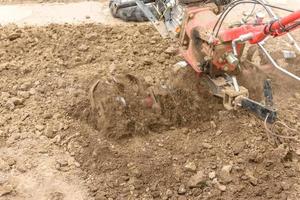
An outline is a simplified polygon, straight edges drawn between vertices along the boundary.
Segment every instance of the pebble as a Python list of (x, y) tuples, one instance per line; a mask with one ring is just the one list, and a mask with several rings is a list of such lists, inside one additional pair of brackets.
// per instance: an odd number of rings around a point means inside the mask
[(167, 188), (166, 195), (168, 197), (172, 197), (173, 195), (173, 194), (172, 190), (168, 189)]
[(44, 129), (45, 127), (43, 125), (39, 124), (34, 127), (39, 131), (45, 130)]
[(193, 172), (195, 172), (197, 168), (195, 163), (193, 162), (187, 162), (184, 167), (185, 169), (185, 170)]
[(227, 189), (225, 185), (219, 184), (217, 185), (219, 186), (217, 186), (219, 190), (223, 192), (227, 190), (225, 189)]
[(203, 172), (204, 171), (198, 171), (197, 173), (190, 178), (188, 182), (188, 186), (191, 188), (200, 187), (204, 184), (205, 184), (206, 180), (205, 176)]
[(139, 169), (135, 168), (131, 171), (131, 175), (137, 178), (140, 178), (142, 175), (141, 171)]
[(221, 135), (223, 131), (221, 130), (217, 130), (216, 135), (217, 136)]
[(219, 190), (223, 192), (226, 191), (227, 187), (224, 185), (220, 183), (219, 182), (217, 179), (218, 178), (214, 178), (212, 181), (212, 185), (213, 183)]
[(83, 44), (79, 46), (78, 49), (79, 51), (86, 52), (89, 48), (87, 45)]
[(224, 166), (223, 166), (220, 172), (220, 176), (221, 180), (225, 183), (228, 183), (232, 181), (231, 173), (232, 167), (232, 165), (226, 165)]
[(172, 55), (176, 54), (177, 50), (177, 49), (171, 46), (172, 47), (168, 47), (165, 51), (166, 54)]
[(7, 37), (7, 38), (11, 41), (15, 40), (21, 37), (21, 34), (16, 32), (12, 33)]
[(296, 155), (300, 156), (300, 148), (295, 151)]
[(98, 34), (95, 32), (91, 32), (93, 33), (90, 33), (85, 36), (86, 38), (87, 39), (91, 41), (93, 41), (97, 39), (98, 38)]
[(64, 167), (68, 166), (68, 161), (64, 159), (60, 159), (62, 160), (57, 160), (57, 164), (59, 164), (59, 167)]
[(233, 147), (233, 151), (234, 155), (238, 155), (239, 154), (244, 150), (245, 144), (243, 142), (240, 142), (236, 143)]
[(23, 97), (21, 98), (28, 99), (30, 97), (30, 93), (26, 91), (18, 91), (18, 96)]
[(210, 149), (214, 148), (212, 147), (214, 146), (208, 143), (202, 143), (203, 148)]
[(54, 138), (56, 134), (55, 133), (53, 130), (53, 127), (51, 126), (47, 126), (45, 130), (45, 136), (52, 139), (53, 138)]
[(211, 180), (215, 178), (216, 177), (216, 173), (217, 172), (213, 171), (209, 173), (208, 176)]
[(5, 104), (4, 106), (8, 109), (11, 110), (13, 110), (15, 107), (14, 103), (12, 101), (8, 100)]
[(10, 170), (10, 168), (9, 164), (2, 159), (0, 157), (0, 171), (6, 171)]
[(23, 99), (21, 98), (13, 97), (8, 100), (8, 101), (12, 102), (14, 106), (21, 105), (23, 104)]
[(151, 76), (147, 76), (143, 79), (145, 79), (145, 82), (149, 84), (153, 84), (154, 81), (152, 77)]
[(36, 94), (36, 90), (33, 88), (32, 87), (29, 91), (30, 95), (32, 95)]
[(30, 89), (31, 87), (31, 83), (30, 82), (26, 82), (24, 83), (20, 86), (20, 88), (21, 90), (26, 91)]
[(248, 170), (246, 170), (245, 174), (248, 178), (251, 184), (255, 186), (258, 184), (258, 179), (255, 177), (254, 176), (252, 172)]
[(217, 128), (217, 126), (214, 121), (210, 121), (211, 126), (213, 129)]
[(12, 166), (16, 164), (16, 160), (14, 158), (10, 157), (9, 156), (6, 160), (7, 164), (10, 166)]
[(10, 194), (13, 190), (13, 187), (11, 185), (7, 184), (2, 184), (4, 185), (0, 185), (0, 197)]
[(1, 92), (1, 99), (7, 100), (10, 96), (10, 93), (6, 92)]
[(179, 186), (178, 193), (180, 195), (184, 195), (187, 191), (184, 184), (182, 184)]

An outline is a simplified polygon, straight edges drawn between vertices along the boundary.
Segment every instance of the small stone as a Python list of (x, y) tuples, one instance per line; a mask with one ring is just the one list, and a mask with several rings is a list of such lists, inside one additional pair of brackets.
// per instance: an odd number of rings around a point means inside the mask
[(23, 97), (21, 98), (28, 99), (30, 97), (30, 93), (26, 91), (18, 91), (18, 96)]
[(300, 93), (297, 93), (297, 91), (294, 95), (296, 99), (300, 99)]
[(33, 88), (32, 88), (29, 90), (29, 94), (32, 95), (36, 94), (36, 90)]
[(21, 90), (26, 91), (30, 89), (31, 87), (31, 82), (27, 82), (23, 83), (20, 87)]
[(216, 135), (217, 136), (221, 135), (223, 131), (221, 130), (217, 130)]
[(217, 185), (219, 186), (217, 186), (219, 190), (223, 192), (227, 190), (225, 189), (227, 189), (225, 185), (219, 184)]
[(79, 46), (78, 49), (79, 51), (86, 52), (89, 48), (90, 47), (84, 44), (83, 44)]
[(59, 167), (64, 167), (68, 166), (68, 161), (64, 159), (60, 159), (62, 160), (58, 160), (57, 163), (58, 165), (59, 163)]
[(142, 175), (141, 171), (138, 169), (136, 168), (131, 171), (132, 176), (137, 177), (135, 178), (140, 178)]
[(13, 102), (9, 100), (5, 103), (5, 105), (4, 106), (8, 109), (10, 110), (14, 110), (15, 106)]
[(183, 134), (187, 135), (189, 133), (189, 129), (187, 128), (182, 128), (181, 130)]
[(10, 170), (10, 168), (9, 164), (2, 159), (0, 157), (0, 171), (6, 171)]
[(75, 167), (79, 168), (81, 166), (79, 162), (75, 161), (74, 163)]
[(10, 166), (12, 166), (16, 164), (16, 160), (14, 158), (10, 157), (9, 156), (6, 160), (7, 164)]
[(213, 129), (217, 128), (217, 126), (214, 121), (210, 121), (211, 126)]
[(4, 185), (0, 185), (0, 197), (10, 194), (13, 190), (13, 187), (11, 185), (7, 184), (2, 184)]
[(0, 95), (1, 99), (7, 100), (10, 96), (10, 93), (6, 92), (1, 92), (1, 97)]
[(232, 181), (231, 173), (232, 167), (232, 165), (226, 165), (224, 166), (223, 166), (220, 172), (220, 176), (221, 180), (225, 183), (228, 183)]
[(95, 32), (91, 33), (90, 33), (85, 36), (86, 38), (87, 39), (91, 41), (95, 41), (98, 37), (98, 34)]
[(19, 172), (24, 173), (27, 171), (27, 166), (26, 168), (25, 164), (21, 163), (18, 163), (16, 167), (16, 168)]
[(203, 187), (201, 186), (205, 185), (206, 181), (206, 179), (203, 172), (202, 171), (198, 171), (197, 173), (190, 178), (188, 182), (188, 185), (190, 188)]
[(213, 171), (209, 173), (208, 176), (211, 180), (215, 178), (216, 177), (216, 173), (217, 172)]
[(23, 103), (23, 99), (15, 97), (10, 98), (8, 101), (11, 101), (15, 106), (20, 105), (24, 104)]
[(15, 40), (21, 37), (21, 34), (16, 32), (12, 33), (7, 37), (7, 38), (11, 41)]
[(203, 148), (210, 149), (214, 148), (213, 147), (211, 144), (207, 143), (202, 143)]
[(146, 76), (145, 78), (145, 82), (149, 84), (153, 84), (154, 81), (152, 77), (150, 76)]
[(183, 195), (187, 192), (185, 187), (186, 186), (182, 184), (179, 186), (178, 193), (179, 195)]
[(65, 196), (63, 193), (59, 192), (53, 192), (51, 193), (50, 193), (47, 199), (48, 200), (62, 200), (66, 197)]
[(233, 151), (234, 155), (238, 155), (239, 154), (244, 150), (245, 144), (242, 142), (241, 142), (234, 144), (233, 149)]
[(177, 50), (177, 48), (175, 48), (171, 46), (172, 47), (168, 47), (165, 51), (165, 53), (170, 54), (168, 55), (172, 55), (176, 54)]
[(172, 197), (173, 195), (173, 194), (172, 190), (168, 189), (167, 188), (166, 195), (168, 197)]
[(258, 179), (254, 177), (253, 173), (251, 171), (247, 170), (246, 170), (245, 174), (248, 178), (251, 184), (255, 186), (258, 184)]
[(184, 167), (185, 169), (185, 170), (193, 172), (195, 172), (197, 168), (195, 163), (193, 162), (187, 162)]
[(296, 155), (300, 156), (300, 148), (295, 151)]
[(35, 128), (39, 131), (40, 131), (44, 130), (44, 126), (40, 124), (36, 125)]
[(47, 126), (45, 130), (45, 136), (52, 139), (53, 138), (54, 138), (56, 134), (55, 135), (55, 131), (54, 131), (52, 126)]

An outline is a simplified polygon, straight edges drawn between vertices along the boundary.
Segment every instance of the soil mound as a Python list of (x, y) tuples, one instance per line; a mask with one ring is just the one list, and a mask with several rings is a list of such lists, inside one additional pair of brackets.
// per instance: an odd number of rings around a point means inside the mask
[[(139, 78), (131, 74), (112, 76), (102, 79), (96, 80), (90, 88), (89, 95), (89, 100), (79, 104), (75, 111), (75, 116), (86, 121), (96, 129), (106, 136), (117, 139), (134, 135), (142, 135), (151, 132), (159, 132), (170, 129), (172, 127), (192, 126), (204, 120), (208, 120), (213, 112), (217, 111), (218, 107), (207, 106), (213, 99), (212, 97), (209, 102), (204, 97), (210, 95), (202, 86), (198, 79), (193, 72), (185, 68), (183, 68), (176, 71), (170, 72), (170, 80), (164, 84), (158, 84), (154, 85), (148, 84), (144, 78)], [(87, 107), (84, 112), (81, 112), (83, 106)], [(219, 100), (215, 99), (216, 103)]]

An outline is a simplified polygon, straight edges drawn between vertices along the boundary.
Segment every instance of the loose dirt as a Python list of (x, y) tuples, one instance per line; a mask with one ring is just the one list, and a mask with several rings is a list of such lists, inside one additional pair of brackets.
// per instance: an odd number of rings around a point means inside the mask
[[(14, 26), (2, 27), (0, 31), (0, 88), (1, 92), (0, 123), (1, 142), (0, 161), (0, 199), (177, 199), (300, 199), (300, 187), (299, 183), (300, 171), (299, 143), (289, 139), (275, 139), (266, 133), (263, 122), (246, 111), (225, 111), (219, 99), (212, 97), (196, 75), (188, 68), (178, 68), (174, 66), (180, 59), (171, 40), (162, 40), (156, 31), (147, 25), (108, 26), (89, 24), (80, 26), (62, 25), (52, 25), (45, 27), (32, 27), (18, 28)], [(276, 95), (280, 119), (290, 127), (299, 130), (300, 100), (299, 87), (294, 81), (287, 82), (289, 89), (285, 96)], [(274, 130), (278, 134), (292, 136), (299, 140), (299, 132), (294, 132), (277, 123)], [(275, 78), (274, 84), (275, 95), (285, 92), (279, 85), (285, 85), (284, 81)], [(149, 94), (156, 94), (159, 107), (147, 99)], [(116, 95), (110, 99), (109, 93)]]

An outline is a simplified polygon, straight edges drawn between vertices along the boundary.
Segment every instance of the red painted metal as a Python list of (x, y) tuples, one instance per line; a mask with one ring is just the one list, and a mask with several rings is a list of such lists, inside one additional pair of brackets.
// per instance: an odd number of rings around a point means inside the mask
[[(212, 58), (213, 65), (216, 69), (223, 70), (225, 66), (230, 71), (234, 70), (236, 66), (230, 65), (224, 58), (225, 55), (233, 51), (231, 43), (234, 40), (245, 34), (252, 33), (253, 37), (249, 41), (249, 43), (254, 44), (259, 43), (269, 35), (275, 37), (286, 34), (284, 27), (296, 26), (292, 29), (299, 28), (300, 11), (296, 11), (281, 19), (272, 23), (266, 25), (262, 24), (254, 25), (246, 24), (238, 27), (221, 30), (218, 38), (212, 38), (210, 34), (212, 32), (212, 28), (215, 24), (217, 20), (217, 16), (213, 13), (211, 8), (202, 8), (192, 7), (187, 10), (187, 17), (184, 28), (184, 33), (188, 39), (188, 49), (181, 52), (186, 61), (190, 64), (197, 73), (201, 73), (201, 69), (199, 67), (199, 58), (197, 57), (197, 53), (201, 52)], [(204, 31), (204, 37), (206, 36), (210, 38), (202, 38), (207, 41), (202, 45), (202, 49), (195, 49), (193, 45), (193, 40), (195, 36), (195, 31), (201, 38)], [(242, 53), (244, 44), (237, 44), (237, 50), (239, 57)]]

